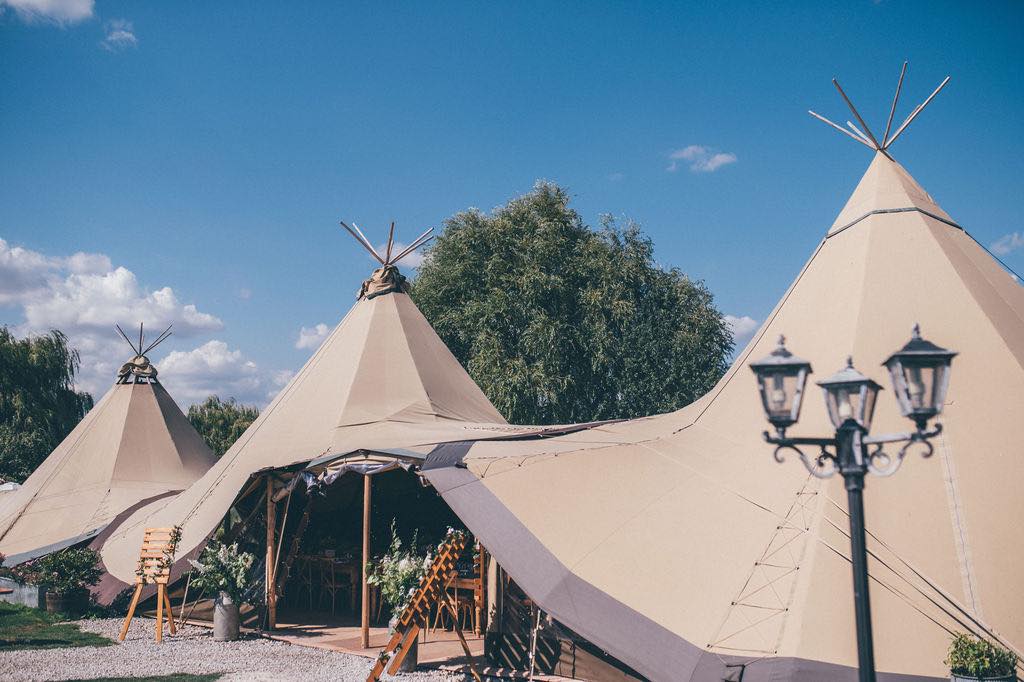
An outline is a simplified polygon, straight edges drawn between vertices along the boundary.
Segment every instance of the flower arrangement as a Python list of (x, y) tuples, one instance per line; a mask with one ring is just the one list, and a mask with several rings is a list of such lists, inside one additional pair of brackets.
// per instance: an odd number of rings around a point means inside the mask
[[(375, 566), (369, 566), (368, 583), (377, 586), (380, 590), (382, 599), (392, 608), (392, 626), (406, 608), (433, 562), (435, 552), (429, 552), (424, 556), (419, 556), (417, 548), (417, 537), (415, 533), (408, 549), (403, 549), (403, 544), (397, 533), (394, 519), (391, 526), (392, 539), (388, 552), (380, 558)], [(454, 537), (462, 537), (466, 532), (449, 527), (444, 540), (438, 544), (436, 550), (440, 551), (442, 547)]]
[(1011, 652), (981, 639), (958, 632), (951, 643), (945, 663), (950, 667), (950, 674), (984, 679), (991, 678), (1013, 677), (1018, 660), (1017, 656)]
[(87, 588), (98, 583), (102, 575), (99, 565), (99, 554), (92, 550), (67, 548), (44, 556), (16, 567), (13, 572), (20, 582), (37, 584), (58, 595), (71, 595), (82, 592)]
[(378, 587), (385, 603), (392, 608), (392, 621), (398, 618), (405, 609), (427, 571), (432, 561), (432, 557), (430, 553), (422, 557), (418, 555), (417, 544), (418, 534), (414, 534), (408, 549), (403, 550), (403, 543), (397, 533), (395, 520), (391, 525), (391, 543), (388, 551), (373, 565), (368, 567), (369, 576), (367, 582)]
[(254, 562), (254, 557), (251, 553), (239, 551), (237, 542), (229, 545), (212, 539), (205, 548), (197, 561), (188, 560), (195, 571), (192, 577), (192, 584), (202, 590), (206, 590), (212, 593), (225, 592), (234, 603), (241, 603), (243, 595), (249, 586), (249, 572)]

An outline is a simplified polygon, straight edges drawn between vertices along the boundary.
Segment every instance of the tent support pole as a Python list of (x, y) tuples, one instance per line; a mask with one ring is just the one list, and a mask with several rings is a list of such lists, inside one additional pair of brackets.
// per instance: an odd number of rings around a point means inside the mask
[(267, 624), (268, 630), (276, 629), (276, 605), (277, 598), (275, 584), (275, 543), (276, 505), (273, 499), (273, 479), (272, 475), (266, 475), (266, 549), (265, 602), (267, 606)]
[(371, 500), (372, 486), (370, 475), (364, 473), (363, 500), (363, 525), (361, 602), (361, 645), (363, 649), (369, 649), (369, 595), (368, 572), (370, 545)]

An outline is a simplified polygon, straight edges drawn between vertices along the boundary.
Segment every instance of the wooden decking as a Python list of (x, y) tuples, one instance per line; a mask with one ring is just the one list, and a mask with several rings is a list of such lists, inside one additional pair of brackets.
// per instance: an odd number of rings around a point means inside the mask
[[(366, 649), (361, 648), (360, 628), (356, 619), (350, 616), (333, 617), (328, 614), (282, 610), (278, 617), (278, 627), (272, 632), (263, 633), (266, 637), (295, 644), (343, 652), (367, 657), (367, 673), (371, 668), (373, 661), (391, 637), (386, 627), (374, 627), (370, 629), (370, 647)], [(469, 672), (465, 655), (455, 633), (443, 629), (420, 635), (419, 642), (418, 661), (421, 666), (459, 672)], [(509, 679), (527, 679), (526, 673), (488, 665), (483, 657), (484, 639), (466, 631), (467, 642), (475, 658), (478, 669), (484, 675)], [(534, 680), (554, 682), (568, 679), (554, 676), (535, 675)]]

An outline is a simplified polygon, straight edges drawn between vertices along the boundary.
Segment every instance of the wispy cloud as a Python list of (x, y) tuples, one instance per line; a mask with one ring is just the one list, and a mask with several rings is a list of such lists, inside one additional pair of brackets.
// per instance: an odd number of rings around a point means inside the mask
[(758, 327), (758, 321), (748, 316), (741, 316), (725, 315), (724, 319), (733, 337), (737, 350), (741, 349), (750, 339)]
[(1004, 256), (1024, 247), (1024, 233), (1020, 232), (1012, 232), (998, 239), (990, 245), (990, 250), (997, 255)]
[(314, 349), (318, 348), (330, 333), (330, 329), (325, 323), (319, 323), (312, 327), (301, 327), (299, 333), (298, 338), (295, 344), (295, 348), (300, 349)]
[(669, 154), (670, 162), (666, 169), (669, 172), (676, 172), (681, 163), (687, 165), (692, 172), (712, 173), (727, 165), (737, 162), (737, 156), (730, 152), (721, 152), (702, 145), (691, 145), (674, 151)]
[(100, 44), (103, 48), (111, 52), (115, 52), (120, 51), (137, 46), (138, 42), (132, 22), (122, 19), (117, 19), (106, 22), (105, 26), (105, 37)]
[(91, 18), (94, 11), (94, 0), (0, 0), (0, 8), (9, 7), (25, 22), (49, 22), (61, 25), (73, 24)]
[(621, 172), (615, 172), (608, 175), (607, 178), (609, 181), (615, 183), (620, 182), (626, 178), (625, 174)]

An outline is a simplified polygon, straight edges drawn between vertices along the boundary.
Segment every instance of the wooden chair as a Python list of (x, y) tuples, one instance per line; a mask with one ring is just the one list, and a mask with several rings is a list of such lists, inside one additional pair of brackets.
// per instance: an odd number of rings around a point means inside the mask
[(352, 586), (347, 572), (342, 569), (333, 558), (326, 558), (321, 560), (321, 564), (323, 571), (323, 578), (321, 584), (321, 601), (329, 594), (331, 603), (331, 614), (334, 615), (336, 611), (337, 594), (340, 592), (346, 595), (351, 599), (352, 593)]
[(155, 639), (158, 643), (162, 641), (164, 612), (166, 606), (166, 617), (170, 634), (174, 635), (176, 631), (170, 599), (166, 590), (175, 550), (175, 528), (150, 528), (145, 530), (138, 567), (135, 590), (119, 636), (119, 641), (124, 641), (143, 589), (148, 584), (155, 584), (157, 588), (157, 612), (155, 628)]

